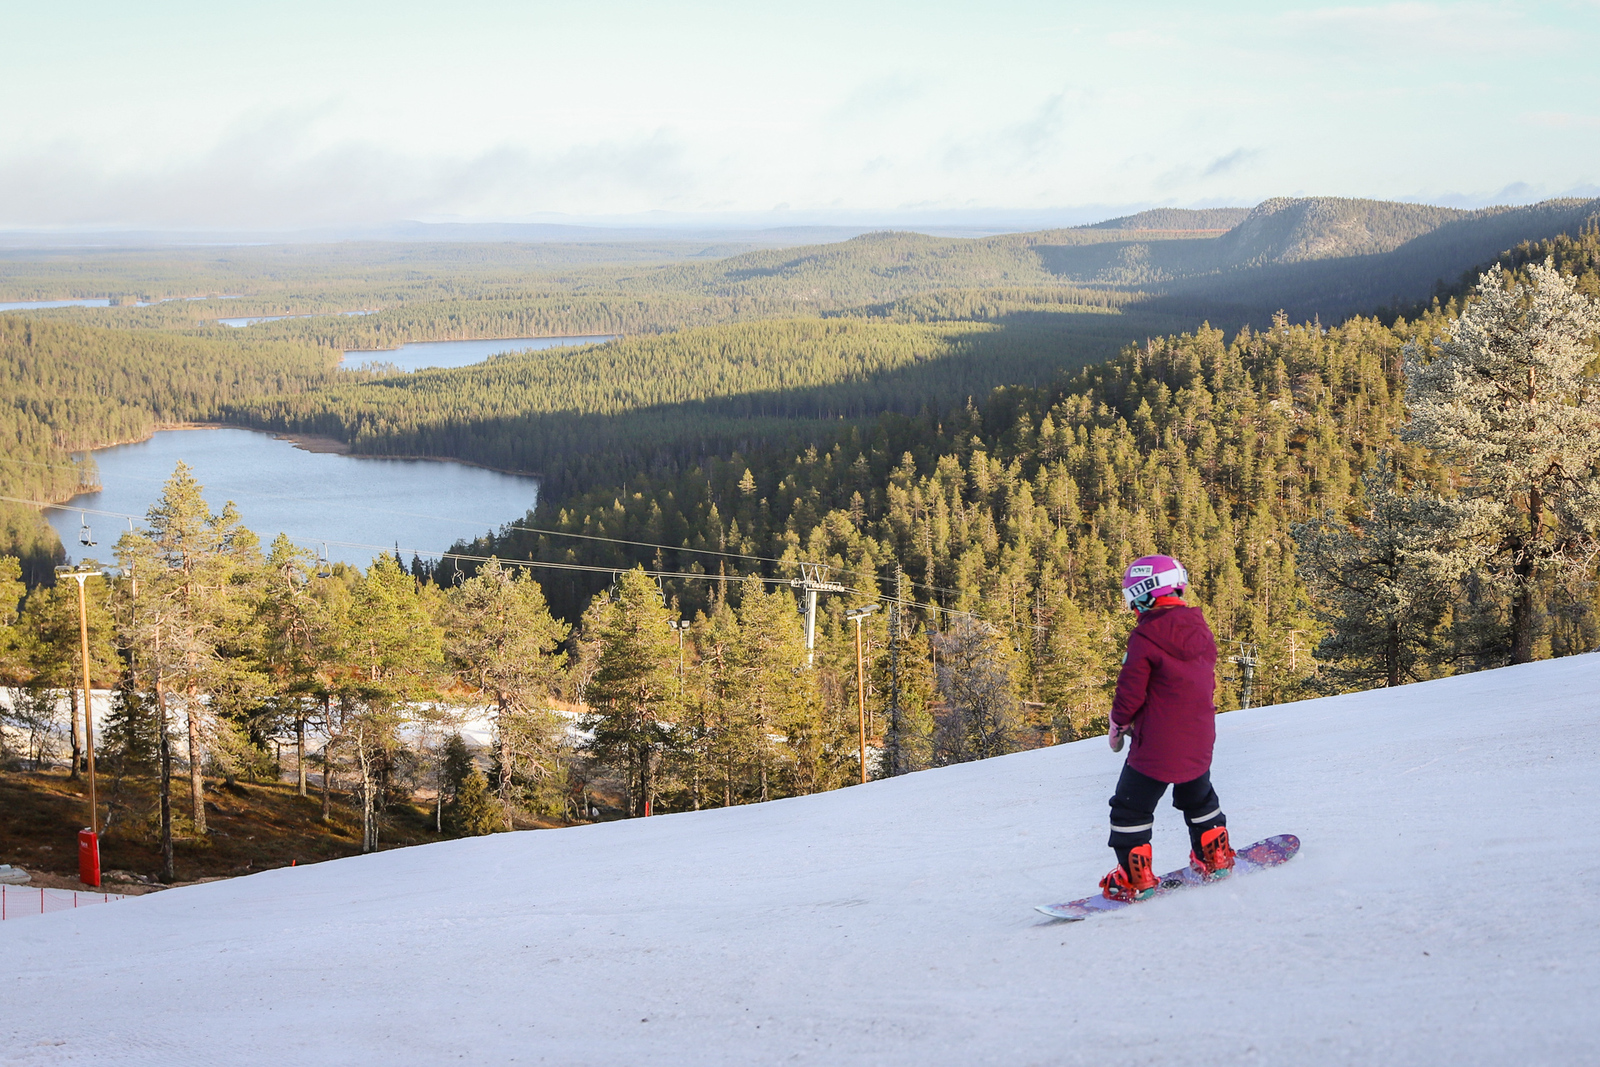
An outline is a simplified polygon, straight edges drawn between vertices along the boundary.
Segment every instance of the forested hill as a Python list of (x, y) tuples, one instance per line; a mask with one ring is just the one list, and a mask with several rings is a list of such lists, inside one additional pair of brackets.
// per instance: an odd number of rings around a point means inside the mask
[(1196, 231), (1225, 232), (1239, 225), (1250, 213), (1251, 209), (1242, 207), (1225, 207), (1224, 208), (1196, 209), (1163, 208), (1146, 210), (1132, 215), (1109, 219), (1082, 228), (1091, 229), (1150, 231)]
[[(521, 523), (498, 538), (461, 547), (468, 554), (621, 568), (641, 560), (663, 568), (740, 574), (758, 565), (705, 552), (829, 562), (858, 593), (830, 602), (829, 635), (842, 628), (842, 602), (893, 590), (896, 568), (904, 571), (900, 595), (920, 605), (914, 620), (931, 632), (949, 624), (942, 609), (975, 612), (1012, 638), (1027, 697), (1047, 708), (1057, 736), (1075, 736), (1104, 714), (1104, 685), (1126, 622), (1116, 591), (1121, 568), (1133, 557), (1160, 549), (1183, 558), (1220, 640), (1260, 647), (1259, 695), (1281, 696), (1309, 674), (1309, 621), (1287, 527), (1329, 509), (1344, 511), (1359, 494), (1359, 474), (1383, 448), (1399, 448), (1393, 433), (1401, 412), (1400, 349), (1414, 332), (1359, 318), (1329, 331), (1281, 323), (1228, 340), (1216, 329), (1158, 339), (1046, 389), (1007, 389), (949, 416), (884, 417), (861, 429), (845, 428), (829, 447), (728, 454), (691, 465), (635, 470), (626, 482), (546, 503)], [(539, 575), (554, 608), (575, 618), (606, 577), (544, 571)], [(707, 583), (667, 581), (667, 592), (691, 612), (707, 606)], [(570, 538), (562, 533), (683, 547), (681, 551), (655, 551)]]
[[(1026, 304), (1072, 302), (1166, 316), (1166, 327), (1261, 325), (1281, 308), (1294, 320), (1334, 320), (1420, 302), (1519, 242), (1575, 232), (1600, 209), (1600, 201), (1559, 200), (1526, 207), (1464, 211), (1423, 205), (1320, 197), (1270, 200), (1252, 209), (1158, 209), (1082, 227), (969, 239), (887, 231), (832, 244), (728, 253), (728, 245), (658, 242), (599, 244), (385, 244), (218, 249), (116, 250), (77, 255), (57, 251), (0, 253), (0, 299), (106, 295), (122, 302), (210, 294), (210, 298), (107, 308), (66, 308), (29, 314), (90, 325), (224, 335), (217, 318), (250, 315), (315, 316), (256, 323), (248, 336), (344, 349), (382, 350), (415, 340), (605, 333), (641, 334), (759, 319), (862, 313), (928, 299), (947, 304), (950, 291), (1004, 290)], [(1150, 331), (1131, 322), (1123, 341), (1141, 340)]]
[(1417, 237), (1469, 214), (1463, 210), (1415, 204), (1327, 197), (1272, 198), (1259, 205), (1217, 242), (1218, 261), (1232, 267), (1241, 267), (1386, 253)]
[(1074, 301), (1115, 305), (1237, 328), (1249, 322), (1258, 326), (1282, 309), (1294, 320), (1336, 321), (1426, 299), (1515, 244), (1575, 232), (1600, 211), (1600, 200), (1558, 200), (1522, 207), (1470, 211), (1375, 201), (1310, 198), (1268, 200), (1227, 230), (1178, 223), (1226, 222), (1232, 208), (1210, 213), (1149, 212), (1098, 226), (964, 239), (892, 232), (868, 234), (838, 244), (753, 251), (721, 260), (580, 272), (499, 294), (492, 305), (441, 304), (388, 310), (366, 318), (262, 324), (265, 335), (334, 341), (445, 336), (477, 317), (477, 330), (562, 332), (641, 332), (756, 318), (844, 312), (951, 290), (988, 289), (1074, 291)]
[[(1282, 239), (1262, 240), (1253, 250), (1242, 246), (1233, 254), (1246, 265), (1206, 274), (1197, 271), (1158, 286), (1163, 295), (1147, 305), (1170, 311), (1207, 308), (1214, 321), (1240, 319), (1259, 322), (1274, 309), (1286, 309), (1293, 318), (1321, 317), (1325, 321), (1337, 321), (1350, 314), (1405, 307), (1452, 290), (1463, 273), (1489, 267), (1515, 244), (1551, 240), (1562, 234), (1576, 234), (1600, 214), (1600, 200), (1565, 199), (1521, 207), (1495, 207), (1444, 217), (1444, 209), (1421, 209), (1402, 220), (1416, 225), (1432, 211), (1440, 224), (1404, 241), (1395, 240), (1406, 231), (1398, 228), (1383, 234), (1345, 223), (1346, 242), (1331, 241), (1332, 228), (1284, 226)], [(1364, 255), (1359, 245), (1367, 241), (1393, 242), (1389, 250)], [(1319, 246), (1333, 252), (1324, 258), (1307, 258), (1302, 250)], [(1247, 228), (1248, 223), (1215, 242), (1221, 247)], [(1255, 262), (1274, 254), (1276, 262)], [(1263, 235), (1274, 232), (1263, 224)]]

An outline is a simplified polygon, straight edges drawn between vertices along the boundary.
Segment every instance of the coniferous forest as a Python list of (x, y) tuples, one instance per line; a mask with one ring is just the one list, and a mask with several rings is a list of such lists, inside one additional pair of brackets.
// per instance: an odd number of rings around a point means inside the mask
[[(379, 847), (399, 805), (430, 795), (436, 829), (473, 834), (516, 825), (753, 802), (1103, 733), (1129, 615), (1118, 592), (1125, 564), (1153, 551), (1181, 558), (1223, 650), (1218, 707), (1226, 710), (1586, 651), (1600, 643), (1594, 581), (1600, 430), (1594, 382), (1600, 321), (1600, 235), (1593, 201), (1470, 213), (1359, 201), (1271, 201), (1248, 213), (1154, 213), (1077, 230), (965, 240), (898, 234), (708, 258), (684, 247), (419, 249), (408, 259), (377, 251), (104, 254), (67, 287), (52, 256), (0, 262), (0, 297), (110, 296), (127, 304), (0, 315), (0, 372), (7, 384), (0, 468), (0, 653), (11, 758), (78, 762), (74, 627), (51, 571), (62, 551), (36, 510), (96, 479), (84, 450), (183, 422), (210, 422), (338, 437), (359, 454), (450, 457), (542, 477), (538, 509), (432, 559), (382, 557), (365, 571), (327, 564), (283, 539), (265, 546), (229, 512), (209, 512), (191, 475), (176, 471), (146, 526), (118, 542), (114, 577), (92, 582), (95, 670), (118, 681), (113, 751), (161, 786), (161, 810), (128, 829), (159, 843), (171, 879), (175, 840), (205, 835), (207, 778), (282, 774), (266, 754), (291, 744), (299, 788), (353, 811), (365, 850)], [(407, 374), (337, 369), (343, 348), (522, 333), (622, 334), (603, 345), (495, 357), (472, 367)], [(493, 722), (491, 743), (468, 754), (458, 732), (469, 709)], [(205, 315), (306, 315), (229, 331)], [(48, 753), (51, 716), (70, 716), (71, 752)], [(805, 583), (825, 582), (808, 648)]]

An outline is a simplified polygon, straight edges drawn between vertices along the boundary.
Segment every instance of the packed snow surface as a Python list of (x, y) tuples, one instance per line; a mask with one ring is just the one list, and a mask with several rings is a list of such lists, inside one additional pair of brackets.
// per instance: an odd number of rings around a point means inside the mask
[[(1292, 831), (1304, 847), (1291, 863), (1072, 925), (1048, 922), (1031, 906), (1088, 894), (1109, 865), (1105, 805), (1120, 763), (1099, 738), (797, 800), (577, 828), (470, 839), (270, 872), (0, 925), (0, 1064), (435, 1064), (448, 1062), (586, 1064), (1568, 1064), (1595, 1061), (1600, 981), (1600, 719), (1594, 655), (1380, 691), (1221, 716), (1214, 776), (1237, 842)], [(1154, 842), (1158, 869), (1180, 866), (1187, 852), (1177, 813), (1164, 806)]]

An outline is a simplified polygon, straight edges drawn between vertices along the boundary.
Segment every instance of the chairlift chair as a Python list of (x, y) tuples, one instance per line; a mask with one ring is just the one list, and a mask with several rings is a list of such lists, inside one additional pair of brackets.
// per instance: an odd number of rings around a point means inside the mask
[(91, 529), (86, 519), (86, 512), (80, 511), (80, 543), (85, 546), (93, 547), (98, 543), (93, 539)]
[(316, 574), (318, 578), (327, 578), (331, 577), (331, 564), (328, 558), (327, 543), (324, 541), (322, 551), (317, 560), (317, 569)]

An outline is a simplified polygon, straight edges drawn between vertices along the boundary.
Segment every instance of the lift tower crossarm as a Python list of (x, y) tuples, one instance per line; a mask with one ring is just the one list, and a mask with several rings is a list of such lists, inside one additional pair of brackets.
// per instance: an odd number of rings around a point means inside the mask
[(807, 667), (812, 666), (814, 661), (815, 627), (817, 601), (819, 593), (848, 593), (849, 588), (840, 583), (828, 581), (829, 568), (826, 564), (800, 563), (801, 578), (791, 579), (791, 585), (805, 594), (805, 640), (807, 652)]

